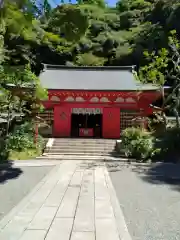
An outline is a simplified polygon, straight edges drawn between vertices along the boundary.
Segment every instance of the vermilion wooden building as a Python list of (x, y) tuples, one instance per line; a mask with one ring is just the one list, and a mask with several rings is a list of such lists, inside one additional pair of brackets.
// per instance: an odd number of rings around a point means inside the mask
[(146, 116), (151, 114), (153, 110), (151, 109), (150, 104), (161, 97), (161, 89), (156, 86), (150, 85), (144, 85), (136, 81), (133, 72), (133, 66), (121, 67), (86, 67), (62, 66), (46, 65), (40, 75), (40, 79), (42, 86), (48, 90), (48, 100), (44, 101), (43, 104), (46, 110), (45, 113), (49, 115), (49, 121), (52, 126), (52, 135), (55, 137), (91, 137), (114, 138), (119, 138), (122, 130), (127, 127), (132, 125), (133, 123), (132, 119), (138, 116)]

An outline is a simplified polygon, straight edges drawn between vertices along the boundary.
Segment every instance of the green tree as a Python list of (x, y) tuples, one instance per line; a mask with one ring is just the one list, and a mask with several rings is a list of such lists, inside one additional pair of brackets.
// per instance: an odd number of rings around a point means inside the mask
[(163, 114), (164, 114), (166, 110), (170, 110), (174, 115), (176, 118), (176, 125), (179, 129), (180, 125), (179, 113), (180, 109), (180, 54), (180, 42), (177, 38), (176, 33), (176, 31), (172, 31), (168, 39), (169, 39), (169, 48), (165, 49), (161, 49), (157, 54), (154, 52), (151, 53), (145, 52), (146, 59), (150, 62), (147, 65), (140, 68), (138, 76), (141, 81), (146, 83), (149, 82), (157, 84), (163, 86), (165, 82), (170, 81), (172, 88), (172, 92), (164, 99), (163, 104), (161, 108)]
[(104, 8), (106, 7), (106, 4), (104, 0), (78, 0), (77, 2), (78, 4), (82, 4), (95, 5), (99, 7)]
[[(37, 76), (31, 71), (30, 66), (26, 65), (28, 66), (13, 67), (7, 66), (4, 67), (4, 71), (2, 75), (3, 82), (2, 80), (1, 84), (4, 89), (1, 96), (1, 100), (3, 100), (3, 104), (1, 108), (3, 111), (2, 113), (6, 112), (7, 114), (7, 122), (8, 120), (7, 129), (7, 135), (9, 131), (9, 122), (11, 118), (13, 112), (24, 114), (30, 117), (36, 116), (37, 112), (41, 107), (39, 100), (40, 99), (42, 100), (47, 97), (47, 93), (46, 90), (41, 87), (40, 82)], [(28, 110), (25, 106), (29, 103), (31, 104), (29, 105), (35, 105), (37, 109), (33, 109), (33, 106), (31, 106)], [(37, 110), (33, 112), (32, 113), (33, 110)]]
[(105, 60), (104, 58), (100, 58), (95, 56), (91, 53), (85, 53), (81, 55), (78, 55), (76, 60), (75, 64), (81, 66), (101, 66), (103, 65)]
[(67, 41), (72, 42), (76, 42), (83, 36), (84, 36), (88, 28), (89, 24), (87, 16), (85, 15), (77, 5), (67, 4), (63, 4), (54, 9), (49, 19), (48, 24), (48, 29), (54, 33), (65, 39)]
[(168, 66), (169, 60), (169, 53), (167, 49), (163, 48), (164, 49), (159, 50), (157, 54), (154, 51), (150, 53), (147, 51), (144, 52), (144, 55), (149, 63), (148, 65), (142, 66), (139, 70), (139, 78), (141, 82), (146, 83), (151, 83), (163, 86), (165, 82), (166, 79), (165, 72)]

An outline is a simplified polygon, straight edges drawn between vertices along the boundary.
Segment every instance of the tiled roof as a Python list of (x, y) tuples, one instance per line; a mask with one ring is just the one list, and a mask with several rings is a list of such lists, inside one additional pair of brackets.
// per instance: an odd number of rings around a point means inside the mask
[(106, 91), (110, 90), (116, 90), (114, 91), (122, 90), (126, 91), (131, 90), (133, 91), (138, 90), (153, 90), (157, 89), (157, 86), (137, 84), (134, 76), (132, 72), (134, 66), (118, 67), (87, 67), (65, 66), (49, 65), (45, 65), (44, 69), (39, 76), (42, 86), (47, 89), (51, 89), (56, 90), (54, 89), (69, 90), (102, 90)]

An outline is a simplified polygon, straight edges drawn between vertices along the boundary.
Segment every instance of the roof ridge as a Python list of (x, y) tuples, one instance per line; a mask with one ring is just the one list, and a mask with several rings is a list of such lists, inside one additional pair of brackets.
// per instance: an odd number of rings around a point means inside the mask
[(57, 70), (61, 69), (78, 70), (128, 70), (132, 72), (136, 66), (135, 65), (129, 66), (75, 66), (59, 65), (47, 64), (43, 64), (44, 66), (44, 70), (53, 69), (57, 69)]

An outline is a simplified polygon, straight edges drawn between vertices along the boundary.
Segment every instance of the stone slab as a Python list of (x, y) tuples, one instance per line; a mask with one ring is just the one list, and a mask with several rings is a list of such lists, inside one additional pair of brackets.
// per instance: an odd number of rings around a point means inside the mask
[(115, 217), (115, 219), (118, 231), (120, 238), (120, 239), (125, 240), (132, 240), (132, 239), (127, 227), (124, 216), (117, 198), (116, 193), (109, 175), (107, 168), (105, 168), (104, 171), (105, 178), (106, 180), (107, 188), (111, 197), (111, 202), (113, 209)]
[(78, 172), (76, 168), (76, 171), (73, 176), (70, 183), (70, 186), (81, 186), (83, 176), (84, 172), (82, 170), (78, 170)]
[(0, 233), (0, 239), (3, 240), (18, 240), (23, 233), (24, 231), (27, 227), (31, 219), (24, 217), (14, 217), (9, 223)]
[(74, 224), (73, 231), (77, 232), (92, 231), (92, 233), (95, 229), (94, 224), (94, 199), (89, 196), (85, 196), (87, 197), (80, 197), (76, 214)]
[(68, 217), (73, 218), (75, 215), (75, 213), (77, 206), (78, 199), (80, 191), (80, 187), (68, 187), (68, 188), (62, 201), (56, 216), (59, 217)]
[(70, 240), (95, 240), (95, 233), (93, 232), (72, 232), (72, 234)]
[(110, 218), (114, 217), (113, 209), (111, 205), (111, 202), (108, 200), (95, 200), (95, 218)]
[(96, 219), (96, 240), (120, 240), (118, 232), (116, 226), (115, 220), (113, 218), (110, 218), (106, 219)]
[(46, 240), (69, 240), (72, 229), (73, 222), (73, 218), (55, 218), (48, 233), (46, 237)]
[(110, 199), (110, 198), (107, 188), (104, 172), (104, 168), (103, 166), (101, 167), (97, 167), (95, 170), (95, 199), (103, 200), (107, 200)]
[(83, 179), (81, 187), (81, 191), (80, 196), (84, 197), (87, 196), (95, 198), (94, 197), (94, 171), (92, 170), (85, 170), (84, 172)]
[(47, 232), (46, 240), (52, 240), (56, 239), (65, 240), (79, 240), (83, 239), (91, 240), (95, 240), (95, 229), (96, 231), (96, 240), (131, 240), (123, 216), (121, 209), (118, 209), (116, 195), (113, 191), (113, 186), (104, 165), (100, 166), (94, 165), (93, 169), (89, 169), (84, 163), (84, 169), (80, 168), (80, 161), (68, 160), (70, 161), (62, 161), (58, 168), (41, 183), (36, 191), (31, 194), (26, 200), (11, 216), (1, 230), (0, 235), (0, 240), (18, 240), (22, 238), (21, 240), (36, 239), (40, 240), (42, 235), (44, 238)]
[(58, 184), (59, 185), (56, 185), (52, 191), (46, 199), (44, 203), (45, 206), (58, 207), (60, 204), (63, 198), (67, 188), (68, 184), (67, 185), (67, 186), (62, 185)]
[(54, 217), (57, 211), (57, 208), (55, 207), (49, 207), (43, 206), (36, 215), (28, 227), (28, 229), (36, 229), (40, 230), (41, 229), (48, 230), (48, 228), (49, 228)]
[(26, 217), (26, 218), (30, 217), (32, 220), (34, 216), (35, 216), (42, 206), (42, 203), (39, 203), (29, 202), (22, 210), (17, 213), (17, 216)]
[(56, 185), (58, 180), (57, 175), (56, 173), (55, 175), (44, 183), (44, 184), (34, 196), (32, 197), (31, 202), (38, 203), (44, 203), (44, 202), (52, 190), (55, 185)]
[(39, 240), (43, 240), (45, 239), (46, 231), (44, 230), (25, 230), (23, 234), (20, 238), (19, 240), (37, 240), (35, 239)]

